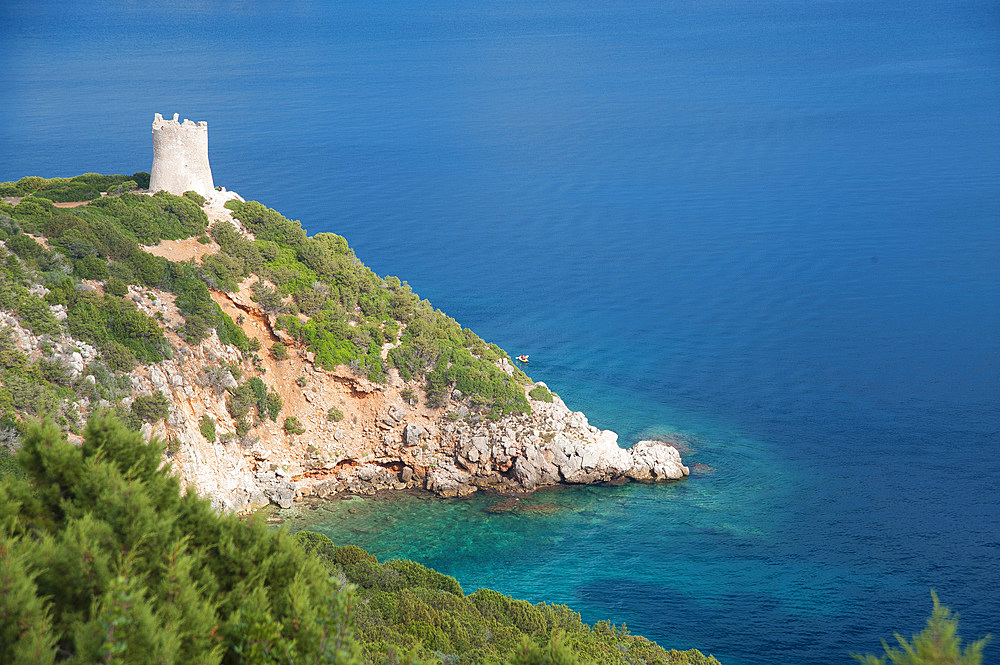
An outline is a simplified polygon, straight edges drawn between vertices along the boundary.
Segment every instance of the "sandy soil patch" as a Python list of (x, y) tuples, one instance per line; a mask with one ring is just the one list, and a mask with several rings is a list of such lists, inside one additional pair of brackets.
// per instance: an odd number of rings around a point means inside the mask
[(151, 254), (176, 262), (184, 262), (193, 259), (199, 262), (204, 256), (217, 253), (221, 248), (213, 241), (207, 244), (203, 244), (195, 237), (179, 240), (163, 240), (155, 246), (142, 246), (143, 250)]

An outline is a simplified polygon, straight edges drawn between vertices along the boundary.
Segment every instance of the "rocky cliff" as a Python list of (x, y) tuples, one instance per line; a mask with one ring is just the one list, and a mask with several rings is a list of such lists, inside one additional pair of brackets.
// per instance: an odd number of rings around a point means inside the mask
[[(139, 397), (160, 393), (168, 399), (167, 417), (143, 425), (144, 434), (168, 441), (166, 456), (183, 484), (212, 499), (217, 509), (245, 513), (273, 502), (286, 508), (301, 496), (328, 497), (341, 492), (366, 493), (389, 489), (422, 488), (444, 496), (462, 496), (486, 488), (506, 492), (528, 491), (557, 483), (590, 483), (629, 480), (654, 481), (677, 479), (689, 474), (677, 451), (664, 443), (645, 441), (623, 450), (615, 433), (590, 426), (584, 414), (571, 411), (560, 398), (537, 384), (524, 386), (531, 414), (513, 413), (494, 419), (484, 418), (465, 395), (455, 389), (433, 407), (417, 397), (423, 390), (422, 376), (404, 382), (397, 369), (389, 369), (385, 383), (372, 382), (345, 366), (324, 370), (305, 346), (284, 331), (253, 297), (251, 289), (260, 278), (254, 274), (230, 291), (212, 290), (211, 297), (264, 350), (279, 342), (289, 351), (276, 357), (266, 353), (249, 357), (233, 345), (222, 343), (214, 330), (198, 344), (189, 344), (177, 332), (184, 323), (172, 293), (129, 284), (127, 297), (144, 314), (159, 322), (172, 349), (171, 357), (154, 364), (141, 364), (131, 373), (121, 402), (125, 407)], [(65, 335), (37, 337), (12, 314), (0, 312), (1, 322), (11, 330), (14, 342), (29, 358), (50, 357), (63, 364), (76, 379), (95, 381), (85, 370), (97, 354), (91, 346)], [(279, 418), (256, 417), (247, 432), (226, 405), (241, 379), (258, 377), (281, 398)], [(192, 237), (145, 247), (146, 252), (177, 262), (198, 262), (219, 250), (219, 245)], [(210, 223), (229, 222), (245, 237), (253, 237), (223, 204), (239, 196), (222, 190), (203, 205)], [(382, 347), (383, 360), (398, 345), (402, 329)], [(77, 287), (102, 292), (102, 282), (84, 279)], [(515, 371), (505, 356), (496, 365), (509, 375)], [(79, 405), (81, 417), (98, 405), (82, 400)], [(59, 305), (51, 305), (53, 316), (66, 318)], [(531, 398), (532, 390), (550, 401)], [(45, 296), (45, 287), (38, 286), (38, 296)]]

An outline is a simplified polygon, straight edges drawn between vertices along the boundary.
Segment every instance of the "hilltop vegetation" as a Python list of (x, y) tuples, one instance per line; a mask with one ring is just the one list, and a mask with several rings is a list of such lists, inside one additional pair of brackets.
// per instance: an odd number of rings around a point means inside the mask
[(118, 194), (134, 189), (149, 187), (150, 174), (146, 172), (138, 172), (131, 176), (119, 175), (105, 175), (90, 173), (70, 178), (54, 178), (48, 179), (35, 176), (27, 176), (15, 182), (0, 183), (0, 197), (22, 197), (32, 195), (37, 195), (54, 202), (90, 201), (101, 197), (102, 192)]
[[(199, 196), (190, 193), (181, 197), (162, 192), (151, 196), (128, 191), (148, 183), (148, 174), (109, 176), (87, 174), (70, 179), (29, 177), (0, 185), (0, 194), (23, 197), (18, 203), (0, 203), (0, 309), (10, 313), (51, 351), (33, 363), (0, 333), (0, 426), (15, 427), (24, 415), (51, 414), (63, 429), (76, 432), (97, 403), (103, 401), (136, 427), (142, 422), (118, 404), (127, 391), (126, 376), (137, 364), (154, 364), (173, 354), (162, 323), (136, 309), (128, 287), (160, 290), (172, 294), (184, 321), (174, 332), (189, 344), (197, 344), (214, 330), (222, 343), (234, 344), (255, 368), (260, 368), (259, 345), (213, 302), (210, 290), (231, 291), (252, 277), (254, 299), (287, 333), (315, 355), (315, 364), (329, 370), (343, 364), (373, 381), (384, 382), (391, 366), (406, 380), (421, 380), (428, 405), (440, 406), (456, 387), (467, 396), (472, 409), (486, 418), (530, 410), (523, 387), (531, 382), (519, 369), (507, 375), (495, 364), (507, 355), (416, 296), (405, 282), (393, 277), (380, 278), (359, 261), (343, 238), (329, 232), (308, 236), (301, 225), (256, 202), (231, 201), (227, 206), (249, 235), (224, 220), (210, 227)], [(219, 244), (219, 252), (206, 254), (200, 262), (175, 262), (144, 251), (143, 245), (195, 237), (209, 243), (207, 233)], [(43, 340), (64, 336), (95, 348), (83, 373), (62, 373), (56, 347)], [(53, 204), (70, 199), (91, 201), (88, 205), (66, 209)], [(383, 344), (394, 344), (386, 360), (382, 358)], [(253, 426), (254, 419), (247, 419), (244, 433)], [(101, 197), (101, 191), (118, 193)]]
[[(174, 354), (160, 322), (139, 311), (128, 295), (128, 284), (153, 287), (177, 294), (177, 304), (185, 316), (185, 323), (177, 332), (192, 344), (204, 338), (210, 329), (216, 329), (220, 338), (250, 353), (252, 345), (239, 328), (212, 301), (197, 265), (172, 263), (143, 251), (140, 242), (156, 242), (164, 238), (181, 238), (204, 233), (208, 219), (198, 205), (187, 198), (161, 194), (153, 196), (130, 194), (99, 199), (87, 206), (65, 210), (56, 208), (49, 199), (27, 196), (16, 205), (0, 203), (0, 238), (6, 247), (0, 250), (0, 308), (36, 337), (44, 354), (33, 361), (15, 344), (9, 328), (0, 329), (0, 428), (17, 428), (25, 416), (50, 415), (65, 430), (77, 432), (94, 406), (102, 401), (138, 427), (142, 418), (133, 418), (121, 402), (129, 393), (128, 373), (139, 363), (154, 364)], [(66, 356), (86, 345), (92, 347), (87, 366), (71, 371)], [(59, 340), (69, 341), (60, 354)]]

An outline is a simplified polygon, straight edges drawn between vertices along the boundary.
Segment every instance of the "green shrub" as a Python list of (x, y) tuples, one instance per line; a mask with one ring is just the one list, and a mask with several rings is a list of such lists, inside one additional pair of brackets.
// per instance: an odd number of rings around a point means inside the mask
[(58, 333), (61, 327), (59, 322), (52, 313), (47, 302), (36, 296), (26, 294), (21, 297), (18, 307), (18, 315), (22, 322), (37, 335), (52, 335)]
[(284, 431), (288, 434), (292, 434), (296, 435), (304, 433), (306, 430), (298, 419), (294, 416), (289, 416), (285, 418), (283, 426)]
[(26, 196), (37, 191), (51, 182), (50, 180), (37, 176), (26, 176), (15, 182), (2, 183), (5, 187), (3, 196)]
[(248, 419), (245, 417), (235, 418), (235, 424), (236, 436), (242, 437), (247, 434), (250, 430), (252, 426)]
[(230, 394), (226, 401), (227, 410), (235, 420), (245, 419), (250, 414), (250, 410), (258, 403), (258, 399), (255, 393), (253, 384), (249, 381), (230, 389)]
[(41, 224), (53, 216), (56, 209), (50, 199), (31, 196), (27, 196), (20, 201), (14, 208), (13, 213), (13, 217), (20, 222), (26, 230), (34, 230), (39, 228)]
[(166, 192), (159, 192), (152, 196), (128, 193), (115, 197), (99, 198), (86, 207), (94, 209), (90, 213), (99, 212), (113, 218), (141, 243), (149, 245), (156, 244), (163, 239), (181, 239), (204, 234), (208, 220), (200, 205), (188, 198), (173, 195)]
[(105, 282), (105, 293), (111, 295), (122, 297), (127, 296), (128, 292), (127, 285), (123, 280), (113, 277)]
[(328, 410), (327, 417), (328, 421), (333, 422), (339, 422), (343, 420), (344, 414), (342, 410), (336, 407), (332, 407)]
[(10, 452), (6, 447), (0, 445), (0, 481), (5, 476), (9, 475), (18, 476), (23, 476), (23, 472), (17, 463), (15, 455)]
[(166, 418), (169, 414), (170, 401), (161, 391), (154, 391), (151, 395), (145, 396), (139, 396), (134, 399), (131, 408), (132, 413), (136, 420), (143, 422), (153, 423)]
[(240, 363), (234, 361), (234, 362), (223, 363), (223, 367), (229, 371), (234, 379), (238, 382), (242, 377), (242, 369), (239, 364)]
[(266, 400), (266, 410), (267, 416), (270, 420), (275, 421), (282, 408), (282, 400), (279, 393), (272, 389), (268, 389)]
[(284, 311), (284, 306), (282, 302), (280, 294), (274, 289), (264, 285), (260, 282), (255, 282), (251, 288), (254, 300), (269, 314), (276, 314)]
[(194, 202), (199, 206), (203, 206), (206, 201), (205, 197), (194, 191), (185, 191), (183, 194), (184, 197)]
[(107, 192), (113, 196), (119, 196), (122, 194), (127, 193), (140, 188), (137, 182), (133, 180), (128, 180), (116, 186)]
[(205, 338), (211, 328), (222, 329), (228, 335), (235, 326), (230, 326), (220, 316), (221, 311), (211, 298), (208, 288), (195, 268), (188, 264), (175, 264), (170, 265), (170, 290), (177, 295), (175, 303), (185, 319), (185, 324), (178, 332), (189, 344), (197, 344)]
[(107, 367), (114, 372), (130, 372), (136, 365), (138, 361), (132, 351), (117, 341), (115, 340), (108, 340), (99, 346), (102, 358)]
[(147, 190), (149, 187), (151, 176), (150, 172), (137, 172), (131, 175), (131, 179), (137, 183), (139, 189)]
[(216, 440), (216, 422), (214, 418), (207, 414), (204, 414), (199, 421), (199, 429), (201, 433), (209, 443), (214, 443)]
[(385, 570), (398, 575), (398, 584), (406, 588), (417, 587), (443, 591), (460, 597), (464, 596), (463, 590), (455, 578), (445, 575), (412, 561), (403, 559), (404, 560), (391, 560), (382, 565)]
[(63, 178), (54, 178), (50, 180), (38, 191), (40, 195), (58, 202), (83, 201), (89, 201), (100, 198), (102, 191), (114, 196), (139, 188), (136, 176), (116, 175), (104, 175), (93, 173), (89, 173), (67, 179)]
[(39, 243), (29, 236), (22, 233), (9, 237), (6, 243), (7, 248), (24, 260), (37, 259), (45, 249)]
[(49, 185), (38, 193), (54, 202), (90, 201), (101, 196), (101, 191), (92, 184), (75, 179), (65, 179), (59, 178), (53, 180)]
[(102, 280), (107, 279), (109, 274), (107, 261), (101, 257), (90, 255), (92, 256), (86, 256), (74, 263), (74, 274), (81, 279), (85, 279)]
[(252, 377), (244, 383), (234, 388), (229, 388), (230, 394), (226, 401), (227, 409), (232, 417), (239, 422), (245, 422), (245, 428), (238, 434), (243, 435), (249, 428), (249, 418), (252, 414), (250, 410), (256, 408), (256, 418), (262, 421), (265, 417), (275, 421), (282, 407), (282, 401), (280, 396), (274, 389), (269, 389), (259, 377)]
[(532, 389), (529, 394), (532, 399), (539, 401), (551, 403), (554, 399), (552, 394), (545, 385), (539, 384)]
[(224, 344), (231, 344), (237, 347), (241, 353), (247, 354), (260, 349), (258, 340), (249, 338), (240, 326), (235, 323), (218, 305), (215, 305), (216, 327), (217, 334), (220, 340)]
[(279, 342), (275, 342), (271, 348), (271, 356), (277, 361), (287, 360), (288, 356), (288, 352), (287, 348), (283, 343)]
[[(146, 363), (160, 362), (171, 353), (162, 329), (155, 320), (141, 312), (131, 300), (113, 295), (100, 296), (94, 293), (72, 291), (69, 296), (66, 324), (73, 335), (102, 348), (110, 347), (110, 352), (116, 355), (121, 354), (115, 344), (123, 346), (129, 350), (134, 358)], [(113, 279), (109, 279), (105, 290), (114, 290), (116, 286)]]

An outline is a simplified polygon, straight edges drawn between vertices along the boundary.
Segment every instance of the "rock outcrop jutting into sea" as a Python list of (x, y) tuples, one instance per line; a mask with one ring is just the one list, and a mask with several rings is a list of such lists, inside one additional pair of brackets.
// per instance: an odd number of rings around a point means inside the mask
[[(592, 427), (583, 413), (571, 411), (556, 394), (550, 403), (530, 398), (531, 414), (509, 414), (496, 420), (468, 418), (462, 395), (455, 391), (443, 407), (410, 404), (403, 396), (406, 386), (395, 369), (390, 369), (385, 384), (374, 383), (343, 366), (329, 372), (314, 364), (312, 353), (275, 325), (275, 317), (264, 312), (251, 297), (248, 283), (235, 292), (212, 292), (213, 299), (241, 325), (249, 337), (265, 342), (280, 340), (292, 351), (285, 361), (263, 358), (268, 385), (274, 385), (284, 401), (282, 414), (296, 417), (307, 431), (292, 436), (277, 423), (262, 422), (254, 432), (260, 439), (248, 447), (207, 442), (199, 430), (199, 420), (207, 414), (215, 420), (220, 433), (235, 431), (235, 424), (225, 408), (225, 384), (205, 386), (203, 365), (239, 361), (238, 349), (220, 343), (214, 334), (195, 348), (173, 338), (181, 354), (135, 374), (138, 393), (163, 392), (172, 402), (170, 417), (158, 426), (146, 427), (147, 433), (178, 442), (172, 462), (183, 482), (212, 499), (221, 510), (249, 511), (271, 502), (286, 507), (301, 496), (327, 497), (342, 492), (369, 494), (379, 490), (419, 488), (445, 496), (461, 496), (486, 488), (509, 492), (524, 491), (559, 483), (579, 484), (627, 480), (656, 481), (680, 479), (689, 474), (675, 448), (659, 441), (643, 441), (628, 449), (619, 447), (617, 433)], [(179, 318), (170, 295), (137, 289), (132, 298), (141, 310), (155, 317), (157, 311), (168, 321)], [(205, 247), (192, 240), (146, 248), (177, 260)], [(237, 195), (231, 192), (204, 204), (210, 220), (238, 223), (221, 204)], [(335, 422), (327, 417), (331, 408), (340, 409), (344, 418)], [(506, 357), (499, 362), (501, 369), (510, 368)], [(382, 356), (387, 356), (393, 345), (387, 343)]]

